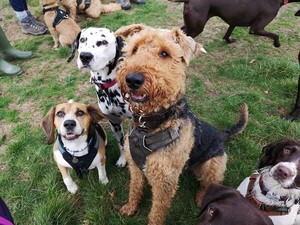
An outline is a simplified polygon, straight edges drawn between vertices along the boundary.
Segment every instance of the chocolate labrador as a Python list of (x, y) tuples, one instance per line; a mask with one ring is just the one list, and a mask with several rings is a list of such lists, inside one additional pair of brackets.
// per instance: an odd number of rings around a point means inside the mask
[[(300, 77), (299, 75), (298, 82), (298, 89), (296, 101), (294, 108), (286, 117), (287, 121), (288, 120), (294, 121), (300, 114)], [(300, 63), (300, 53), (299, 51), (298, 57), (299, 65)], [(298, 12), (300, 15), (300, 10)]]
[[(264, 0), (266, 1), (258, 0), (238, 0), (240, 1), (232, 0), (168, 0), (174, 2), (184, 2), (184, 22), (185, 26), (182, 28), (188, 36), (195, 37), (202, 32), (208, 20), (212, 17), (217, 16), (224, 20), (229, 26), (228, 30), (223, 38), (229, 43), (236, 41), (230, 36), (236, 26), (246, 27), (250, 25), (250, 34), (254, 34), (271, 38), (274, 40), (273, 46), (280, 47), (279, 37), (277, 34), (266, 31), (265, 28), (276, 16), (281, 6), (290, 2), (300, 2), (300, 0)], [(300, 10), (296, 13), (300, 14)]]
[(245, 198), (236, 190), (222, 185), (215, 184), (211, 184), (207, 189), (202, 203), (199, 221), (198, 221), (197, 225), (242, 225), (273, 225), (272, 220)]

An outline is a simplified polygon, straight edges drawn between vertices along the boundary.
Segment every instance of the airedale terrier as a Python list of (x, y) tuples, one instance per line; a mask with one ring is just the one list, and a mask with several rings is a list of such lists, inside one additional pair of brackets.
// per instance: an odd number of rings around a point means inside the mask
[(195, 117), (190, 110), (185, 99), (185, 83), (186, 79), (185, 68), (193, 57), (199, 52), (201, 45), (196, 43), (192, 38), (187, 36), (178, 28), (167, 30), (155, 29), (138, 24), (120, 28), (115, 34), (125, 37), (124, 57), (120, 65), (117, 76), (120, 83), (121, 91), (130, 104), (133, 113), (133, 117), (126, 140), (125, 149), (125, 156), (128, 162), (131, 177), (129, 195), (129, 202), (121, 208), (120, 212), (124, 215), (131, 216), (136, 211), (141, 198), (145, 181), (147, 179), (152, 188), (153, 201), (148, 220), (148, 225), (159, 225), (163, 224), (172, 199), (178, 187), (179, 176), (185, 168), (191, 168), (194, 172), (201, 185), (196, 198), (196, 204), (200, 205), (206, 188), (212, 183), (219, 183), (223, 181), (227, 158), (224, 148), (224, 141), (243, 130), (248, 122), (248, 108), (246, 104), (241, 105), (239, 122), (231, 128), (223, 132), (219, 132), (213, 127), (202, 120)]

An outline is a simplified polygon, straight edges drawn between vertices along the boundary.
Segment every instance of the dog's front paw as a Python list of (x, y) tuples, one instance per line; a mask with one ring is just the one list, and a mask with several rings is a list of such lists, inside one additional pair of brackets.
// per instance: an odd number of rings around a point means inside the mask
[(64, 179), (64, 182), (66, 186), (68, 191), (73, 194), (75, 194), (78, 189), (78, 187), (74, 181), (69, 177), (68, 177)]
[(104, 185), (108, 183), (109, 181), (107, 177), (102, 177), (104, 178), (99, 178), (100, 183), (104, 184)]
[(131, 205), (130, 206), (128, 202), (127, 204), (126, 204), (120, 209), (120, 213), (125, 216), (130, 216), (134, 215), (134, 214), (137, 209), (138, 208)]
[(122, 157), (121, 155), (116, 164), (117, 167), (125, 167), (126, 165), (126, 160), (123, 154)]

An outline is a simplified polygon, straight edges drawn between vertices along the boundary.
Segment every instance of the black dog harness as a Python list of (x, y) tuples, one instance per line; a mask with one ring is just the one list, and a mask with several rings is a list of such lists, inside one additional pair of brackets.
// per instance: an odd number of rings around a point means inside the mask
[(129, 138), (130, 149), (131, 155), (137, 166), (143, 171), (147, 156), (148, 156), (152, 153), (162, 148), (167, 146), (179, 138), (179, 128), (178, 130), (174, 130), (169, 128), (169, 129), (164, 130), (156, 133), (147, 135), (147, 133), (138, 129), (132, 129)]
[(80, 157), (76, 157), (68, 152), (64, 146), (64, 145), (61, 139), (61, 135), (59, 133), (58, 136), (58, 148), (61, 153), (63, 157), (71, 166), (75, 171), (77, 176), (81, 179), (83, 178), (83, 174), (84, 174), (88, 173), (88, 169), (96, 156), (98, 151), (99, 145), (99, 141), (98, 134), (105, 139), (106, 138), (105, 133), (102, 128), (99, 124), (91, 124), (87, 141), (88, 145), (88, 154), (85, 155)]
[[(54, 6), (56, 7), (47, 8), (43, 8), (43, 14), (45, 14), (47, 12), (51, 11), (55, 11), (56, 14), (53, 24), (54, 29), (62, 20), (70, 18), (69, 17), (69, 15), (64, 11), (59, 8), (59, 6)], [(48, 5), (44, 5), (43, 7), (47, 6)]]
[(175, 141), (180, 137), (181, 125), (176, 130), (169, 128), (165, 130), (157, 132), (153, 134), (148, 134), (150, 129), (151, 131), (172, 118), (190, 119), (193, 124), (194, 130), (194, 143), (193, 148), (191, 151), (189, 160), (186, 162), (185, 169), (193, 167), (205, 162), (209, 159), (216, 156), (220, 156), (224, 154), (224, 145), (222, 141), (220, 141), (220, 136), (217, 130), (206, 122), (195, 117), (188, 108), (185, 98), (182, 98), (173, 106), (162, 114), (158, 113), (154, 114), (153, 117), (149, 116), (138, 119), (134, 116), (134, 121), (139, 121), (140, 125), (136, 128), (134, 128), (130, 131), (129, 140), (130, 151), (133, 159), (137, 166), (143, 171), (146, 162), (146, 158), (152, 153), (156, 151), (161, 150)]

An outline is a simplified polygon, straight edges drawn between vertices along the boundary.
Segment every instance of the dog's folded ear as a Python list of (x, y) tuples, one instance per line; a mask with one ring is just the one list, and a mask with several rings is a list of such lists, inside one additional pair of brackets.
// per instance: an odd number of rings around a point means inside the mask
[(133, 25), (124, 26), (120, 28), (116, 31), (115, 30), (115, 35), (120, 36), (126, 39), (127, 38), (131, 37), (135, 34), (146, 28), (146, 26), (142, 24), (131, 24)]
[(47, 139), (47, 143), (49, 144), (53, 144), (54, 142), (54, 132), (55, 128), (54, 124), (55, 108), (56, 107), (52, 107), (48, 113), (45, 116), (42, 120), (42, 126), (43, 130), (46, 135)]
[(92, 119), (92, 123), (97, 123), (103, 119), (103, 118), (107, 118), (106, 117), (97, 107), (90, 105), (89, 106), (88, 104), (87, 109)]
[(79, 44), (79, 40), (81, 35), (81, 33), (80, 31), (76, 38), (74, 42), (73, 42), (71, 46), (71, 52), (72, 50), (71, 55), (68, 59), (67, 62), (73, 61), (71, 60), (75, 57), (75, 53), (78, 48)]
[(196, 55), (200, 53), (202, 46), (201, 44), (197, 43), (196, 43), (194, 39), (184, 34), (184, 33), (181, 29), (177, 28), (173, 28), (171, 31), (174, 41), (180, 45), (183, 51), (183, 58), (184, 62), (188, 65), (191, 59), (193, 59)]
[(295, 16), (300, 16), (300, 10), (298, 10), (295, 14)]

